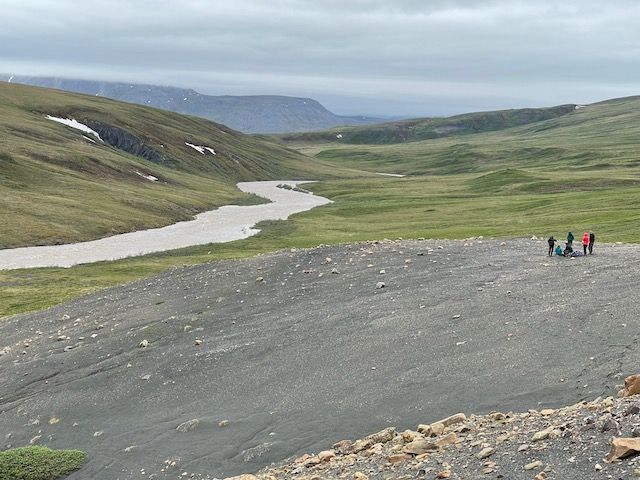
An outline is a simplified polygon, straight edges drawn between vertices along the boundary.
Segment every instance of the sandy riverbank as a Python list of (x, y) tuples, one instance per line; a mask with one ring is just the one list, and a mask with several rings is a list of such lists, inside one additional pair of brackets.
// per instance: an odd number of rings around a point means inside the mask
[(122, 234), (93, 241), (66, 245), (44, 246), (0, 250), (0, 270), (45, 267), (68, 267), (78, 264), (111, 260), (210, 243), (223, 243), (248, 237), (259, 232), (254, 227), (259, 221), (285, 219), (291, 215), (331, 202), (328, 199), (303, 192), (277, 187), (282, 184), (293, 186), (305, 182), (297, 181), (263, 181), (261, 182), (242, 182), (237, 185), (243, 191), (269, 199), (272, 203), (249, 206), (225, 206), (215, 210), (197, 215), (192, 221), (178, 223), (160, 228)]

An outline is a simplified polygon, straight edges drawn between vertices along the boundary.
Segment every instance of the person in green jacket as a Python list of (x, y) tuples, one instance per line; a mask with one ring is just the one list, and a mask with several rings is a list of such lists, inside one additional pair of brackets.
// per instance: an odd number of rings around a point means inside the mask
[(571, 247), (574, 239), (574, 236), (571, 231), (569, 231), (567, 237), (567, 242)]

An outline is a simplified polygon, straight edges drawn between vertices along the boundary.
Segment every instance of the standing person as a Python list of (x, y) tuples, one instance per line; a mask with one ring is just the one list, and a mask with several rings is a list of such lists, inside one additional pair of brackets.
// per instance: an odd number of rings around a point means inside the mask
[(593, 231), (590, 231), (589, 238), (589, 242), (588, 246), (589, 254), (592, 254), (593, 248), (593, 246), (595, 242), (595, 235)]
[(556, 242), (555, 238), (552, 236), (550, 236), (548, 240), (549, 249), (548, 252), (548, 256), (552, 256), (554, 251), (554, 247)]
[(571, 231), (569, 231), (567, 237), (567, 245), (568, 243), (571, 247), (574, 239), (574, 236)]
[(583, 236), (582, 242), (583, 246), (583, 252), (585, 256), (587, 255), (587, 251), (590, 239), (589, 234), (590, 233), (585, 232)]

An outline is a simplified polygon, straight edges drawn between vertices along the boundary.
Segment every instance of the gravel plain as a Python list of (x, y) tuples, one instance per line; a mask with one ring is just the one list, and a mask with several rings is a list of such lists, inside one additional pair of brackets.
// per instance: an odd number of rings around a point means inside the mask
[[(141, 281), (119, 286), (46, 310), (0, 320), (0, 416), (1, 448), (39, 443), (54, 448), (78, 448), (87, 452), (87, 464), (69, 479), (220, 478), (255, 472), (275, 462), (326, 450), (342, 439), (354, 440), (393, 426), (400, 432), (462, 412), (469, 415), (551, 409), (615, 395), (626, 376), (638, 371), (638, 294), (640, 246), (627, 244), (596, 244), (593, 255), (579, 258), (547, 257), (545, 239), (473, 239), (461, 240), (386, 240), (277, 252), (252, 258), (177, 268)], [(599, 450), (593, 457), (603, 467), (594, 478), (623, 478), (616, 464), (603, 464)], [(527, 478), (502, 470), (492, 477), (478, 477), (453, 471), (450, 478)], [(426, 470), (422, 478), (434, 478), (439, 471)], [(548, 478), (592, 478), (572, 475)]]

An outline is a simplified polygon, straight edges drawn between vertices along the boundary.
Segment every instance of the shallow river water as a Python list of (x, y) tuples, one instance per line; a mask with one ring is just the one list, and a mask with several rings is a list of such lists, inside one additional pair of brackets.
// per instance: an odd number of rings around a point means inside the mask
[(165, 227), (122, 234), (87, 242), (63, 245), (30, 247), (0, 250), (0, 270), (48, 267), (68, 267), (79, 264), (118, 259), (169, 250), (210, 243), (221, 243), (242, 239), (258, 233), (255, 224), (261, 221), (285, 219), (292, 215), (330, 202), (330, 200), (312, 194), (278, 187), (281, 183), (292, 186), (305, 182), (297, 181), (261, 181), (259, 182), (242, 182), (237, 185), (243, 191), (267, 198), (272, 203), (249, 206), (226, 206), (197, 215), (194, 220), (176, 223)]

